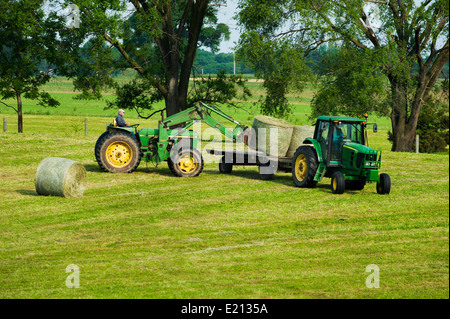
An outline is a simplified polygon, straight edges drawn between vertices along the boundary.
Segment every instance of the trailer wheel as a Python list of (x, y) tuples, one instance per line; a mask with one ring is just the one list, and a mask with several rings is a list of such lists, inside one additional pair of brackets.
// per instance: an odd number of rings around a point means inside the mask
[(318, 160), (315, 151), (312, 147), (308, 146), (300, 146), (296, 151), (292, 160), (292, 173), (293, 179), (295, 186), (305, 188), (312, 188), (317, 185), (317, 181), (313, 181), (318, 167)]
[(220, 173), (228, 174), (231, 173), (233, 168), (233, 164), (231, 163), (226, 163), (225, 158), (225, 156), (223, 156), (220, 161), (219, 164), (219, 169)]
[(278, 169), (278, 162), (276, 161), (269, 161), (269, 163), (265, 165), (261, 165), (258, 167), (259, 171), (259, 175), (262, 181), (263, 180), (272, 180), (274, 176), (274, 175)]
[(389, 174), (383, 173), (381, 174), (380, 175), (380, 180), (377, 184), (376, 189), (377, 187), (377, 193), (380, 194), (389, 194), (390, 192), (391, 186), (391, 182)]
[(334, 173), (333, 172), (331, 183), (332, 189), (332, 193), (335, 194), (341, 194), (344, 192), (345, 188), (345, 178), (342, 172), (338, 171)]
[(173, 172), (175, 176), (180, 177), (193, 177), (197, 176), (202, 172), (204, 163), (201, 153), (195, 149), (183, 149), (181, 148), (178, 152), (172, 155), (172, 163), (169, 162), (169, 166), (171, 163), (173, 166)]
[(130, 134), (122, 132), (112, 132), (110, 133), (102, 134), (97, 141), (95, 148), (95, 157), (101, 169), (107, 172), (120, 173), (132, 173), (138, 166), (141, 159), (141, 154), (138, 141)]

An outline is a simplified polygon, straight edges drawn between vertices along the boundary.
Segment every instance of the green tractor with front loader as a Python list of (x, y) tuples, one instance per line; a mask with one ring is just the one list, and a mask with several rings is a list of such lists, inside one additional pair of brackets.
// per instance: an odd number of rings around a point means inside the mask
[[(234, 141), (242, 141), (246, 127), (242, 125), (229, 116), (214, 107), (200, 102), (192, 107), (166, 118), (163, 117), (163, 111), (161, 111), (161, 119), (158, 124), (158, 128), (145, 128), (138, 130), (139, 124), (125, 127), (119, 127), (113, 124), (108, 125), (106, 130), (98, 139), (95, 146), (95, 156), (99, 166), (104, 172), (123, 173), (131, 173), (138, 167), (142, 159), (147, 162), (158, 163), (166, 161), (171, 172), (178, 177), (196, 177), (203, 171), (203, 158), (197, 147), (199, 137), (197, 132), (188, 129), (197, 121), (204, 122)], [(218, 115), (237, 125), (232, 132), (213, 118), (212, 114)]]
[[(354, 190), (362, 190), (367, 183), (376, 182), (376, 189), (378, 194), (390, 194), (391, 182), (389, 175), (385, 173), (379, 174), (379, 170), (381, 166), (381, 152), (369, 148), (367, 136), (367, 114), (365, 114), (365, 120), (347, 117), (329, 116), (319, 116), (316, 121), (314, 134), (313, 138), (306, 138), (302, 145), (298, 147), (292, 160), (292, 175), (295, 186), (306, 188), (314, 188), (323, 177), (331, 178), (331, 186), (333, 194), (342, 194), (345, 189)], [(373, 132), (377, 132), (377, 125), (373, 124)]]

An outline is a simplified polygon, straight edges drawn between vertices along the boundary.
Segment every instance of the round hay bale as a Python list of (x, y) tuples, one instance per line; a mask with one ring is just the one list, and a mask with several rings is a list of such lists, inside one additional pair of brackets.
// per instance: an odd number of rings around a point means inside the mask
[(50, 195), (66, 197), (75, 197), (82, 196), (86, 187), (86, 171), (83, 165), (80, 163), (69, 159), (52, 157), (48, 157), (41, 162), (37, 170), (35, 178), (35, 187), (38, 194), (43, 195)]
[(303, 141), (308, 137), (313, 137), (315, 128), (316, 127), (307, 125), (303, 126), (295, 125), (294, 128), (289, 148), (286, 155), (288, 157), (293, 157), (298, 147), (303, 144)]
[(252, 127), (255, 131), (255, 135), (252, 142), (254, 142), (250, 146), (269, 155), (280, 157), (286, 156), (290, 143), (294, 127), (293, 125), (283, 120), (267, 116), (255, 116)]

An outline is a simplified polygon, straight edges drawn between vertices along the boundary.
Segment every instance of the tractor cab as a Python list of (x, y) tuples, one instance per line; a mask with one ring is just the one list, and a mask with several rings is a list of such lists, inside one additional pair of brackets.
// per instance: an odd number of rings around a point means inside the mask
[[(317, 120), (315, 129), (314, 138), (320, 145), (321, 155), (324, 163), (329, 167), (340, 167), (345, 166), (349, 151), (353, 150), (358, 152), (358, 154), (365, 154), (376, 155), (376, 152), (369, 148), (368, 145), (366, 130), (366, 121), (359, 119), (347, 117), (342, 117), (320, 116)], [(374, 131), (376, 131), (376, 123), (374, 126)]]

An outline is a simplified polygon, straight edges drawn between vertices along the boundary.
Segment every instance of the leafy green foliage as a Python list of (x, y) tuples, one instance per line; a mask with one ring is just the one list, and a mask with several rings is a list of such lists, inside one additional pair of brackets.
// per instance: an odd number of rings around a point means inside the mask
[(369, 51), (359, 51), (350, 46), (344, 46), (340, 48), (333, 50), (333, 48), (323, 52), (321, 63), (319, 67), (320, 82), (318, 85), (318, 90), (312, 101), (313, 111), (311, 114), (312, 119), (320, 115), (330, 115), (341, 114), (356, 117), (360, 117), (365, 113), (376, 113), (382, 116), (388, 115), (388, 110), (386, 107), (386, 80), (378, 67), (378, 53)]
[(163, 100), (161, 93), (144, 79), (143, 80), (133, 79), (131, 82), (123, 84), (122, 86), (117, 87), (116, 92), (116, 99), (113, 101), (107, 101), (108, 108), (132, 109), (135, 110), (140, 117), (145, 118), (146, 116), (144, 115), (145, 111), (151, 109), (151, 106), (157, 102)]
[[(449, 143), (449, 82), (447, 78), (438, 85), (437, 84), (427, 99), (422, 109), (418, 120), (416, 134), (419, 135), (419, 151), (422, 153), (432, 153), (448, 151), (447, 147)], [(392, 143), (393, 139), (392, 132), (388, 131), (388, 138)], [(410, 150), (415, 150), (415, 147)]]
[(239, 43), (238, 58), (250, 68), (255, 70), (255, 75), (260, 78), (264, 79), (263, 87), (266, 89), (266, 95), (259, 100), (260, 107), (263, 114), (285, 118), (290, 115), (292, 111), (290, 106), (286, 97), (289, 92), (293, 91), (299, 93), (303, 91), (306, 81), (311, 79), (312, 73), (306, 64), (302, 50), (295, 46), (289, 41), (285, 41), (275, 40), (252, 31), (242, 36)]
[[(80, 40), (89, 38), (88, 46), (84, 45), (78, 56), (68, 65), (76, 66), (72, 72), (68, 71), (64, 74), (75, 78), (75, 88), (82, 91), (81, 98), (101, 98), (101, 90), (116, 85), (110, 75), (127, 69), (136, 70), (137, 80), (122, 86), (117, 86), (117, 101), (109, 106), (139, 110), (139, 115), (144, 109), (151, 110), (153, 102), (164, 100), (166, 104), (166, 111), (169, 116), (188, 107), (189, 79), (198, 47), (209, 48), (213, 53), (217, 50), (221, 40), (229, 38), (229, 27), (217, 21), (217, 5), (224, 3), (224, 0), (183, 0), (171, 1), (165, 0), (153, 2), (116, 0), (108, 2), (99, 0), (95, 1), (81, 0), (77, 2), (81, 13), (80, 29), (64, 33), (64, 38), (69, 42), (80, 44)], [(215, 96), (229, 96), (230, 91)], [(219, 90), (225, 86), (211, 85)], [(140, 94), (152, 95), (149, 97), (139, 97)], [(64, 1), (68, 6), (70, 1)]]
[[(419, 115), (426, 97), (436, 82), (441, 71), (448, 62), (449, 56), (449, 1), (439, 0), (418, 2), (413, 0), (381, 1), (348, 0), (342, 1), (291, 0), (270, 1), (256, 0), (241, 0), (240, 5), (239, 22), (244, 31), (239, 44), (241, 52), (256, 62), (265, 75), (277, 71), (273, 68), (266, 68), (274, 61), (270, 55), (260, 54), (262, 46), (258, 38), (263, 39), (262, 44), (271, 41), (281, 48), (290, 42), (290, 47), (299, 49), (306, 55), (324, 46), (330, 44), (342, 51), (328, 68), (313, 104), (314, 114), (332, 113), (353, 114), (358, 113), (363, 109), (391, 117), (392, 124), (393, 140), (392, 149), (398, 151), (408, 151), (413, 143)], [(280, 96), (270, 108), (283, 107), (284, 100)], [(288, 83), (292, 80), (289, 75), (285, 78)], [(274, 90), (269, 88), (270, 96)]]
[(192, 90), (188, 97), (188, 105), (192, 106), (197, 102), (202, 101), (206, 103), (217, 105), (220, 104), (227, 104), (228, 106), (239, 107), (239, 102), (233, 99), (237, 97), (242, 101), (246, 101), (252, 94), (245, 84), (248, 81), (239, 75), (231, 75), (227, 76), (224, 70), (222, 70), (214, 76), (209, 75), (206, 79), (202, 77), (199, 81), (194, 82)]
[[(21, 99), (22, 95), (29, 99), (38, 99), (41, 106), (56, 106), (60, 103), (52, 98), (48, 93), (40, 91), (39, 87), (48, 82), (53, 71), (53, 64), (57, 59), (58, 46), (57, 31), (62, 25), (53, 14), (46, 16), (42, 8), (43, 0), (35, 0), (19, 1), (5, 0), (0, 3), (0, 100), (14, 98), (18, 102), (16, 107), (1, 101), (1, 103), (15, 110), (18, 115), (18, 130), (20, 134), (23, 130), (22, 119), (22, 104)], [(43, 66), (42, 60), (46, 62), (45, 71), (40, 71)]]
[[(199, 49), (194, 63), (193, 72), (195, 74), (216, 74), (223, 70), (228, 74), (234, 74), (234, 53), (213, 53), (205, 50)], [(236, 74), (252, 74), (255, 72), (242, 64), (242, 63), (236, 62)]]

